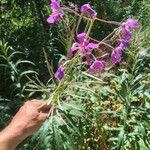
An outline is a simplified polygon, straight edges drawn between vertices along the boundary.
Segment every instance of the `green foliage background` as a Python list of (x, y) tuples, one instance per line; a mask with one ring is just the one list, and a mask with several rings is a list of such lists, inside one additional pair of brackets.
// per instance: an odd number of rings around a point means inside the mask
[[(61, 115), (64, 119), (67, 125), (60, 118), (60, 116), (55, 116), (52, 122), (48, 120), (38, 133), (32, 138), (28, 139), (17, 148), (21, 150), (27, 149), (30, 150), (36, 149), (43, 150), (51, 149), (55, 150), (74, 149), (89, 149), (94, 150), (105, 149), (148, 150), (150, 142), (150, 79), (150, 48), (150, 31), (149, 27), (150, 21), (150, 0), (144, 0), (80, 0), (75, 1), (71, 0), (64, 0), (65, 5), (71, 2), (81, 5), (88, 2), (97, 10), (99, 18), (116, 21), (122, 21), (129, 17), (137, 18), (142, 25), (141, 30), (135, 33), (135, 37), (131, 45), (127, 51), (124, 60), (120, 66), (113, 67), (104, 73), (101, 78), (96, 78), (83, 73), (78, 65), (72, 76), (73, 86), (69, 86), (65, 92), (65, 98), (68, 103), (63, 105), (61, 109)], [(44, 55), (44, 51), (47, 56), (47, 60), (51, 66), (51, 70), (55, 71), (58, 65), (65, 57), (69, 40), (65, 38), (66, 35), (63, 29), (63, 24), (59, 23), (53, 26), (49, 26), (46, 21), (47, 17), (50, 13), (49, 4), (49, 0), (35, 0), (31, 1), (15, 0), (1, 0), (0, 7), (1, 16), (0, 19), (0, 115), (0, 128), (4, 128), (8, 123), (19, 108), (27, 99), (36, 98), (46, 98), (47, 94), (39, 92), (30, 92), (25, 89), (36, 89), (32, 81), (27, 78), (38, 76), (39, 82), (36, 80), (37, 83), (49, 89), (49, 95), (55, 86), (53, 81), (47, 82), (51, 78), (47, 69)], [(105, 24), (97, 24), (92, 31), (92, 36), (100, 40), (113, 30), (114, 26), (110, 26)]]

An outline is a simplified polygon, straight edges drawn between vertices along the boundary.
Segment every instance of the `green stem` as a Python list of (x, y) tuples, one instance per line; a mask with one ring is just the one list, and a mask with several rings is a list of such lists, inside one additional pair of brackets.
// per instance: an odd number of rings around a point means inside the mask
[(99, 41), (94, 39), (90, 37), (89, 37), (91, 40), (96, 42), (100, 44), (98, 45), (105, 45), (113, 49), (113, 47), (109, 44), (103, 41)]
[(91, 21), (88, 20), (85, 28), (84, 31), (86, 33), (88, 29), (89, 25), (89, 22)]
[(93, 19), (93, 21), (92, 19), (88, 30), (86, 36), (88, 38), (92, 29), (95, 19)]
[(77, 23), (76, 32), (76, 36), (78, 34), (78, 30), (82, 19), (82, 15), (80, 15)]
[[(50, 68), (51, 68), (50, 64), (49, 64), (47, 55), (44, 49), (43, 49), (45, 60), (47, 67), (49, 73), (51, 78), (53, 77), (53, 75)], [(52, 80), (53, 80), (53, 79), (52, 78)]]

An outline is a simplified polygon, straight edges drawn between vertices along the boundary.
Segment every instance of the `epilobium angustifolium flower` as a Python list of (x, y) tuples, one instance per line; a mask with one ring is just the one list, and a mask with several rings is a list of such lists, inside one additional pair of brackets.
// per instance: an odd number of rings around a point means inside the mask
[(102, 61), (96, 60), (95, 60), (88, 70), (89, 73), (93, 74), (102, 73), (103, 72), (105, 68), (106, 62), (101, 60)]
[[(77, 53), (83, 58), (83, 56), (86, 60), (87, 65), (91, 65), (88, 70), (89, 73), (96, 74), (101, 72), (104, 70), (106, 63), (105, 61), (99, 60), (95, 60), (93, 63), (92, 54), (93, 50), (98, 48), (100, 44), (96, 43), (90, 42), (90, 39), (85, 32), (81, 33), (76, 36), (76, 42), (72, 44), (72, 46), (70, 50), (68, 52), (68, 57), (72, 58), (76, 52)], [(117, 39), (119, 44), (118, 45), (118, 46), (113, 49), (111, 55), (111, 60), (113, 64), (116, 64), (121, 62), (123, 53), (124, 51), (128, 46), (132, 38), (132, 29), (135, 29), (140, 27), (140, 25), (137, 20), (130, 18), (121, 24), (121, 31), (122, 35), (120, 37), (122, 38)], [(51, 24), (53, 24), (61, 19), (63, 19), (65, 10), (62, 10), (62, 9), (58, 0), (51, 0), (51, 4), (50, 5), (52, 10), (52, 14), (48, 17), (47, 22)], [(88, 15), (89, 17), (93, 19), (94, 18), (96, 19), (97, 12), (94, 10), (92, 8), (89, 4), (86, 4), (82, 5), (80, 10), (81, 14), (77, 14), (82, 17), (82, 14)], [(63, 77), (64, 79), (64, 67), (65, 66), (61, 65), (56, 72), (54, 76), (58, 79), (61, 80)], [(77, 5), (73, 4), (71, 4), (71, 8), (77, 12), (78, 13), (77, 9)], [(91, 64), (92, 62), (92, 66)]]
[(120, 42), (119, 46), (114, 49), (113, 50), (111, 54), (111, 59), (113, 64), (115, 64), (121, 62), (122, 56), (123, 51), (126, 49), (129, 44), (130, 40), (131, 42), (132, 36), (132, 29), (135, 29), (140, 27), (140, 25), (137, 20), (130, 18), (128, 19), (127, 20), (127, 21), (122, 23), (121, 30), (122, 28), (122, 39), (119, 40)]
[(64, 66), (62, 64), (57, 70), (54, 75), (55, 77), (56, 78), (60, 80), (64, 78)]
[(113, 50), (111, 54), (111, 59), (113, 64), (120, 63), (122, 58), (122, 55), (124, 48), (120, 46), (119, 46), (114, 49)]
[(140, 25), (137, 20), (130, 18), (128, 19), (127, 20), (127, 21), (122, 23), (122, 27), (123, 39), (127, 41), (128, 42), (130, 42), (132, 38), (132, 35), (131, 30), (134, 29), (141, 27), (140, 26)]
[(47, 18), (47, 22), (50, 24), (53, 24), (63, 18), (64, 14), (65, 13), (61, 10), (60, 3), (59, 4), (58, 0), (51, 0), (51, 4), (50, 5), (52, 10), (52, 14)]
[(89, 4), (83, 4), (85, 5), (81, 6), (81, 11), (80, 9), (81, 13), (86, 14), (87, 14), (92, 18), (96, 17), (97, 14), (95, 10), (93, 10)]
[(74, 53), (78, 51), (81, 56), (81, 57), (85, 57), (86, 59), (87, 64), (90, 65), (90, 55), (91, 55), (93, 50), (99, 47), (100, 46), (96, 43), (93, 43), (89, 41), (90, 40), (86, 37), (86, 33), (81, 33), (77, 35), (77, 41), (75, 44), (74, 42), (71, 48), (69, 52), (68, 50), (68, 57), (72, 57), (74, 54)]
[(127, 20), (127, 21), (122, 24), (126, 24), (124, 25), (128, 26), (132, 29), (135, 29), (140, 27), (140, 25), (138, 21), (134, 19), (130, 18), (128, 19)]

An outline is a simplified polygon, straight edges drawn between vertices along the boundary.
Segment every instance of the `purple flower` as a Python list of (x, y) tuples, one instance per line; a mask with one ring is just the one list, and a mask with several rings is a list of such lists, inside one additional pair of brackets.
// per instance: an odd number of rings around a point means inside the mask
[(131, 29), (135, 29), (140, 27), (140, 25), (137, 20), (130, 18), (128, 19), (127, 20), (127, 21), (123, 23), (122, 22), (122, 27), (123, 39), (127, 41), (128, 42), (130, 42), (132, 38), (132, 36)]
[(63, 18), (63, 15), (60, 13), (54, 13), (48, 17), (47, 21), (49, 24), (53, 24)]
[(67, 56), (71, 58), (71, 56), (72, 58), (74, 54), (79, 48), (79, 43), (73, 43), (73, 44), (70, 50), (68, 51)]
[(137, 20), (130, 18), (125, 21), (127, 22), (122, 23), (121, 30), (122, 28), (122, 39), (120, 39), (120, 43), (119, 46), (114, 49), (111, 54), (111, 59), (113, 64), (115, 64), (120, 63), (120, 62), (122, 58), (122, 54), (125, 49), (125, 47), (126, 49), (128, 45), (132, 38), (132, 34), (131, 30), (134, 29), (139, 28), (140, 26), (140, 25)]
[(60, 10), (61, 8), (59, 3), (58, 0), (51, 0), (51, 2), (50, 6), (53, 12), (56, 11)]
[(124, 47), (121, 47), (119, 46), (117, 47), (112, 51), (111, 56), (112, 63), (115, 64), (120, 63), (122, 59), (122, 52), (123, 54)]
[(130, 18), (128, 19), (127, 20), (124, 24), (130, 27), (131, 28), (136, 29), (134, 28), (139, 28), (140, 26), (139, 22), (137, 20)]
[(85, 40), (86, 42), (86, 33), (84, 32), (79, 34), (78, 33), (77, 38), (78, 42), (83, 43)]
[(54, 75), (55, 77), (56, 78), (60, 80), (64, 78), (64, 68), (62, 64), (57, 70)]
[(50, 24), (53, 24), (63, 18), (64, 14), (62, 10), (61, 9), (59, 2), (56, 0), (51, 0), (51, 4), (50, 5), (52, 10), (52, 14), (47, 18), (47, 22)]
[(129, 28), (129, 26), (125, 25), (122, 26), (123, 39), (129, 42), (130, 42), (132, 38), (132, 34)]
[(118, 47), (122, 47), (122, 49), (128, 48), (127, 47), (129, 43), (128, 41), (124, 39), (120, 39), (120, 41), (119, 39), (120, 43)]
[(90, 62), (90, 56), (92, 53), (93, 49), (95, 49), (99, 47), (100, 46), (96, 43), (89, 42), (89, 41), (86, 37), (86, 33), (80, 33), (82, 34), (78, 34), (77, 37), (77, 41), (75, 44), (74, 42), (71, 48), (69, 52), (68, 50), (68, 57), (72, 57), (74, 54), (74, 53), (78, 51), (81, 56), (86, 58), (87, 63), (89, 66)]
[(81, 11), (80, 9), (81, 13), (89, 14), (88, 15), (92, 18), (96, 17), (97, 14), (95, 10), (93, 10), (89, 4), (83, 4), (85, 5), (81, 6)]
[(105, 69), (106, 63), (105, 61), (101, 61), (95, 60), (93, 64), (92, 64), (88, 70), (89, 73), (93, 74), (100, 73)]

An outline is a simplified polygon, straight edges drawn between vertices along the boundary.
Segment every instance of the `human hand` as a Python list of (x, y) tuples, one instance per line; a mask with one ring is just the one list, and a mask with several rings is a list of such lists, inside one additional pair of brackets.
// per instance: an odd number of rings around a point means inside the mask
[[(10, 124), (0, 133), (0, 144), (1, 142), (1, 135), (3, 138), (3, 143), (8, 141), (9, 143), (9, 145), (14, 145), (16, 146), (27, 137), (31, 135), (36, 131), (39, 129), (42, 124), (46, 119), (51, 108), (51, 105), (48, 105), (45, 101), (39, 100), (32, 100), (25, 102), (25, 103), (19, 110), (12, 120)], [(8, 149), (10, 150), (10, 148)]]
[(24, 132), (24, 136), (27, 136), (25, 137), (32, 135), (42, 124), (46, 119), (48, 117), (48, 113), (50, 110), (51, 106), (46, 103), (45, 101), (39, 100), (30, 100), (32, 101), (27, 101), (20, 109), (14, 117), (9, 126), (13, 128), (15, 127), (20, 128)]

